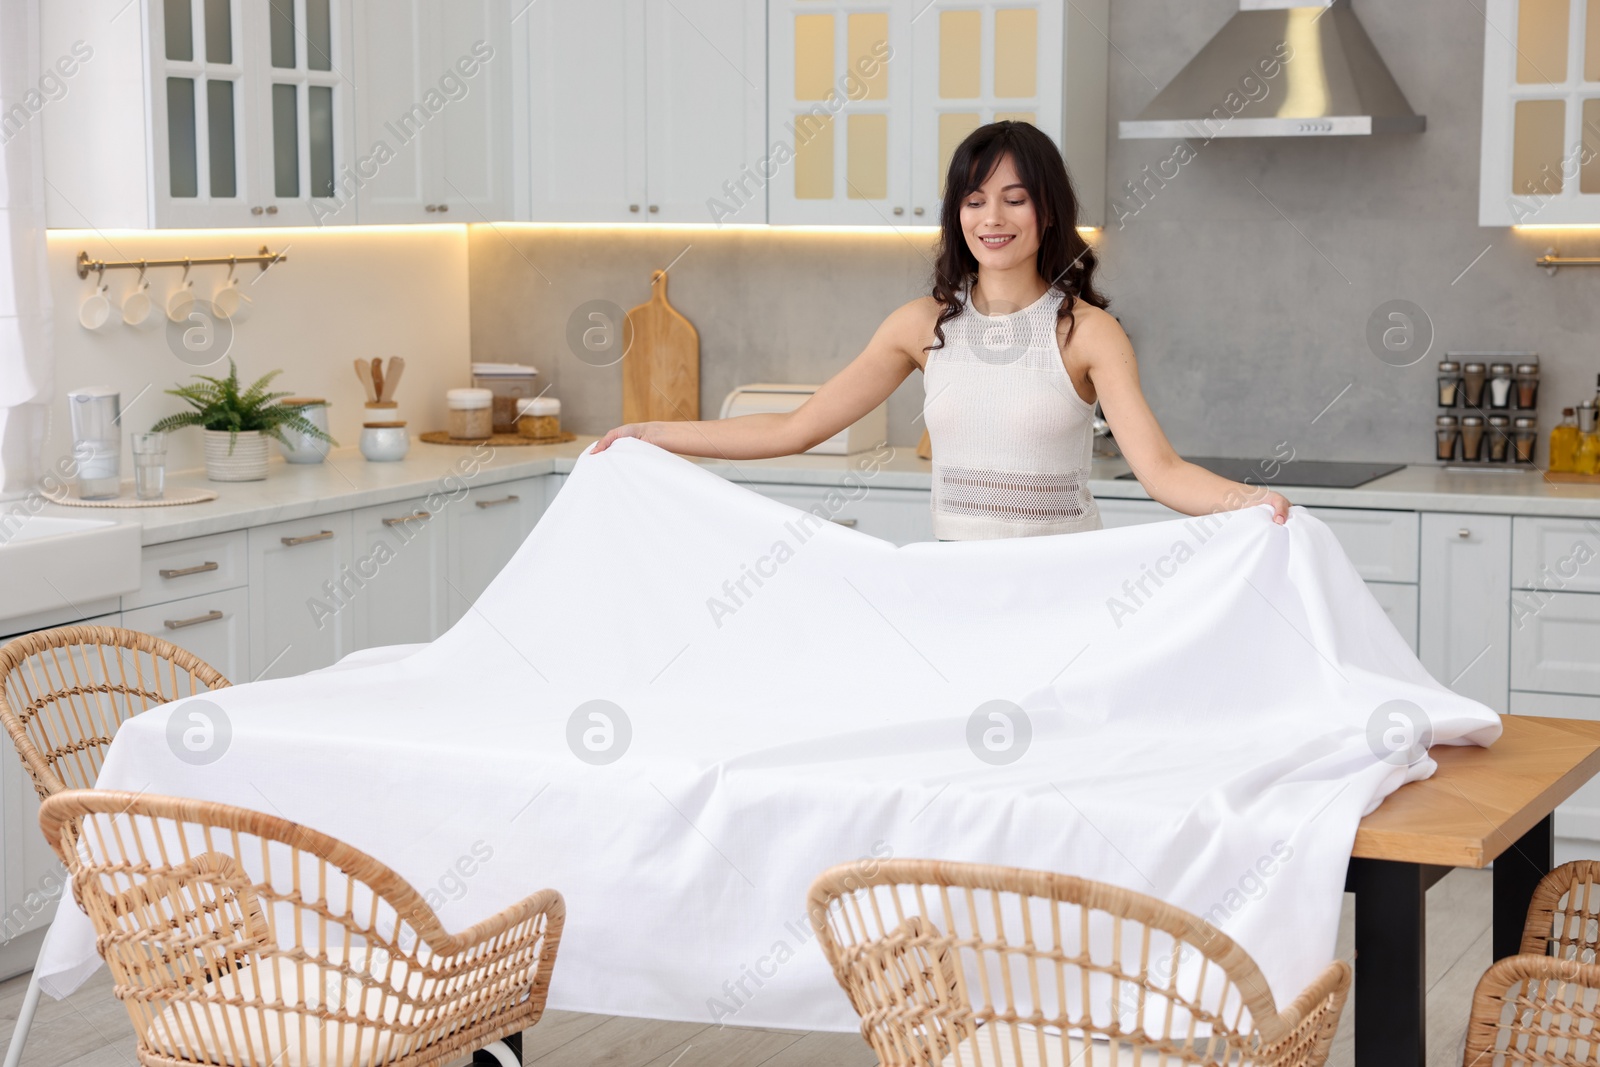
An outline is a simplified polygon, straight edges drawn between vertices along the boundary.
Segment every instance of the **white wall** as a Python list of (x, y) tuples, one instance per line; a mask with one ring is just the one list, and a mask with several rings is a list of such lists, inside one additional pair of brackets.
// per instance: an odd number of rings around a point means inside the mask
[[(116, 321), (101, 332), (86, 331), (78, 322), (80, 308), (94, 283), (78, 279), (74, 261), (82, 250), (95, 259), (182, 258), (254, 253), (263, 243), (288, 257), (263, 273), (254, 264), (237, 269), (255, 303), (250, 318), (237, 326), (230, 353), (246, 383), (273, 369), (283, 370), (273, 388), (329, 399), (332, 435), (345, 447), (357, 444), (365, 396), (352, 367), (355, 358), (404, 356), (408, 364), (396, 398), (413, 434), (444, 427), (444, 389), (470, 384), (469, 313), (466, 227), (445, 226), (164, 231), (52, 230), (49, 234), (49, 257), (54, 305), (56, 392), (44, 454), (47, 466), (72, 451), (65, 393), (86, 385), (107, 385), (121, 390), (124, 415), (124, 478), (132, 477), (127, 436), (186, 406), (163, 392), (200, 374), (225, 376), (227, 360), (199, 368), (177, 357), (164, 328), (141, 333)], [(176, 432), (169, 441), (169, 470), (202, 466), (201, 432), (188, 429)], [(197, 293), (205, 297), (227, 277), (227, 266), (193, 267)], [(183, 276), (180, 267), (150, 270), (151, 291), (163, 300)], [(104, 274), (115, 302), (136, 283), (138, 270), (116, 270)]]

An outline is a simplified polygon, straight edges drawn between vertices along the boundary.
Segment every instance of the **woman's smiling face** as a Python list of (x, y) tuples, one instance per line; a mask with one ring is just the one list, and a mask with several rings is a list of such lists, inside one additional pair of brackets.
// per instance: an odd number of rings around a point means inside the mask
[(1003, 270), (1034, 262), (1040, 246), (1039, 223), (1033, 199), (1024, 187), (1010, 155), (1002, 157), (982, 186), (963, 198), (960, 214), (961, 225), (969, 248), (981, 267)]

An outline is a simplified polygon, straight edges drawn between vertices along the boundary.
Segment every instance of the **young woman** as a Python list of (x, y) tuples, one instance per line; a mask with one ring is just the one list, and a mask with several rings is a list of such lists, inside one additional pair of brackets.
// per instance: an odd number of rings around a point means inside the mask
[(1196, 515), (1270, 502), (1276, 522), (1285, 522), (1289, 503), (1278, 493), (1228, 480), (1179, 458), (1142, 396), (1134, 353), (1125, 334), (1093, 284), (1096, 256), (1077, 231), (1077, 201), (1061, 156), (1051, 140), (1031, 124), (1005, 120), (978, 128), (954, 151), (947, 179), (932, 294), (898, 308), (881, 325), (863, 352), (793, 412), (694, 422), (652, 422), (617, 426), (593, 447), (600, 452), (620, 437), (636, 437), (676, 453), (737, 460), (797, 454), (832, 436), (884, 401), (915, 369), (924, 371), (924, 415), (932, 446), (934, 534), (942, 540), (1041, 535), (1101, 528), (1098, 509), (1088, 489), (1094, 405), (1098, 400), (1123, 455), (1152, 498), (1179, 512)]

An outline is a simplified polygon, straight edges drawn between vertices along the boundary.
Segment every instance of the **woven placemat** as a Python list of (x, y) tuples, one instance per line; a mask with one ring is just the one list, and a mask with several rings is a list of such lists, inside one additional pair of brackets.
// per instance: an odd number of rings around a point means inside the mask
[(450, 437), (446, 431), (433, 431), (419, 434), (420, 440), (427, 443), (460, 446), (487, 445), (501, 447), (540, 445), (563, 443), (576, 440), (576, 433), (564, 432), (557, 436), (545, 438), (529, 438), (516, 434), (494, 434), (487, 438), (471, 439), (459, 439)]
[(44, 493), (46, 499), (53, 503), (69, 506), (111, 508), (139, 508), (173, 506), (199, 503), (218, 499), (218, 491), (201, 488), (168, 488), (161, 499), (141, 500), (136, 498), (134, 481), (122, 481), (119, 492), (123, 494), (116, 498), (85, 500), (74, 495), (75, 489), (53, 495)]

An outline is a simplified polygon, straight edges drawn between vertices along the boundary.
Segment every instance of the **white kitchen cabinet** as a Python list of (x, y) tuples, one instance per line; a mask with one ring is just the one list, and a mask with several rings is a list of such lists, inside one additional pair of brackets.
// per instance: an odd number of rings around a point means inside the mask
[(1306, 509), (1308, 513), (1324, 523), (1335, 537), (1362, 578), (1370, 582), (1415, 583), (1418, 579), (1418, 540), (1420, 527), (1418, 512), (1316, 507)]
[(1561, 0), (1487, 0), (1484, 56), (1479, 219), (1482, 226), (1594, 224), (1600, 221), (1600, 116), (1600, 96), (1594, 84), (1600, 80), (1600, 37), (1592, 23), (1600, 14), (1592, 5)]
[(431, 641), (447, 627), (447, 527), (444, 517), (430, 512), (424, 498), (355, 510), (352, 514), (353, 571), (363, 582), (359, 595), (352, 599), (353, 649), (384, 645)]
[(352, 140), (349, 23), (345, 0), (155, 0), (132, 6), (113, 0), (42, 4), (41, 53), (49, 63), (60, 57), (78, 61), (64, 95), (42, 111), (48, 225), (55, 227), (189, 227), (305, 225), (337, 212), (336, 194)]
[(1051, 136), (1062, 150), (1080, 195), (1080, 226), (1101, 224), (1105, 189), (1106, 0), (1067, 4), (1057, 0), (771, 0), (769, 7), (769, 130), (794, 158), (779, 168), (770, 190), (770, 218), (774, 223), (938, 224), (945, 175), (955, 146), (978, 125), (1005, 118), (1029, 121)]
[[(1600, 721), (1600, 697), (1566, 695), (1513, 690), (1510, 695), (1510, 710), (1512, 714)], [(1556, 809), (1556, 834), (1560, 837), (1600, 841), (1600, 779), (1592, 779)]]
[[(1577, 592), (1600, 593), (1600, 521), (1571, 518), (1519, 516), (1513, 519), (1513, 551), (1512, 584), (1514, 589), (1540, 593), (1551, 592)], [(1536, 609), (1543, 596), (1514, 595), (1513, 621), (1523, 612)]]
[(249, 619), (249, 591), (240, 587), (123, 611), (122, 627), (159, 637), (197, 656), (236, 685), (250, 680), (248, 631)]
[(1391, 622), (1415, 654), (1418, 650), (1419, 597), (1418, 586), (1413, 584), (1382, 582), (1367, 582), (1366, 586), (1383, 609)]
[(323, 221), (376, 223), (469, 222), (512, 219), (512, 69), (515, 49), (508, 0), (357, 0), (354, 5), (354, 203), (341, 195), (340, 216)]
[(1518, 613), (1511, 627), (1511, 684), (1514, 688), (1564, 694), (1583, 694), (1600, 696), (1600, 596), (1582, 593), (1555, 593), (1543, 597), (1537, 609)]
[(474, 487), (447, 504), (449, 548), (448, 571), (448, 619), (451, 626), (462, 617), (521, 546), (543, 512), (549, 487), (545, 476)]
[[(543, 0), (518, 19), (526, 34), (529, 113), (528, 158), (517, 163), (527, 170), (529, 217), (537, 221), (706, 223), (767, 221), (763, 175), (766, 72), (765, 16), (761, 6), (741, 0), (627, 0), (599, 5), (575, 0)], [(606, 47), (573, 47), (579, 42), (604, 42)], [(732, 212), (715, 214), (715, 200)]]
[(1109, 529), (1184, 518), (1183, 514), (1152, 500), (1109, 498), (1096, 497), (1096, 502), (1104, 529)]
[(1498, 711), (1506, 710), (1509, 688), (1510, 634), (1511, 519), (1505, 516), (1429, 512), (1421, 515), (1419, 585), (1419, 660), (1439, 682)]
[(768, 497), (804, 511), (811, 512), (834, 523), (899, 545), (934, 540), (929, 494), (925, 491), (873, 487), (869, 484), (864, 491), (858, 488), (750, 483), (748, 487)]
[(293, 676), (330, 665), (353, 649), (353, 615), (348, 606), (361, 595), (363, 583), (351, 568), (352, 523), (349, 511), (251, 528), (248, 533), (250, 678)]
[(243, 529), (224, 533), (145, 546), (141, 549), (140, 588), (122, 596), (122, 607), (127, 610), (244, 586), (248, 583), (247, 534)]

